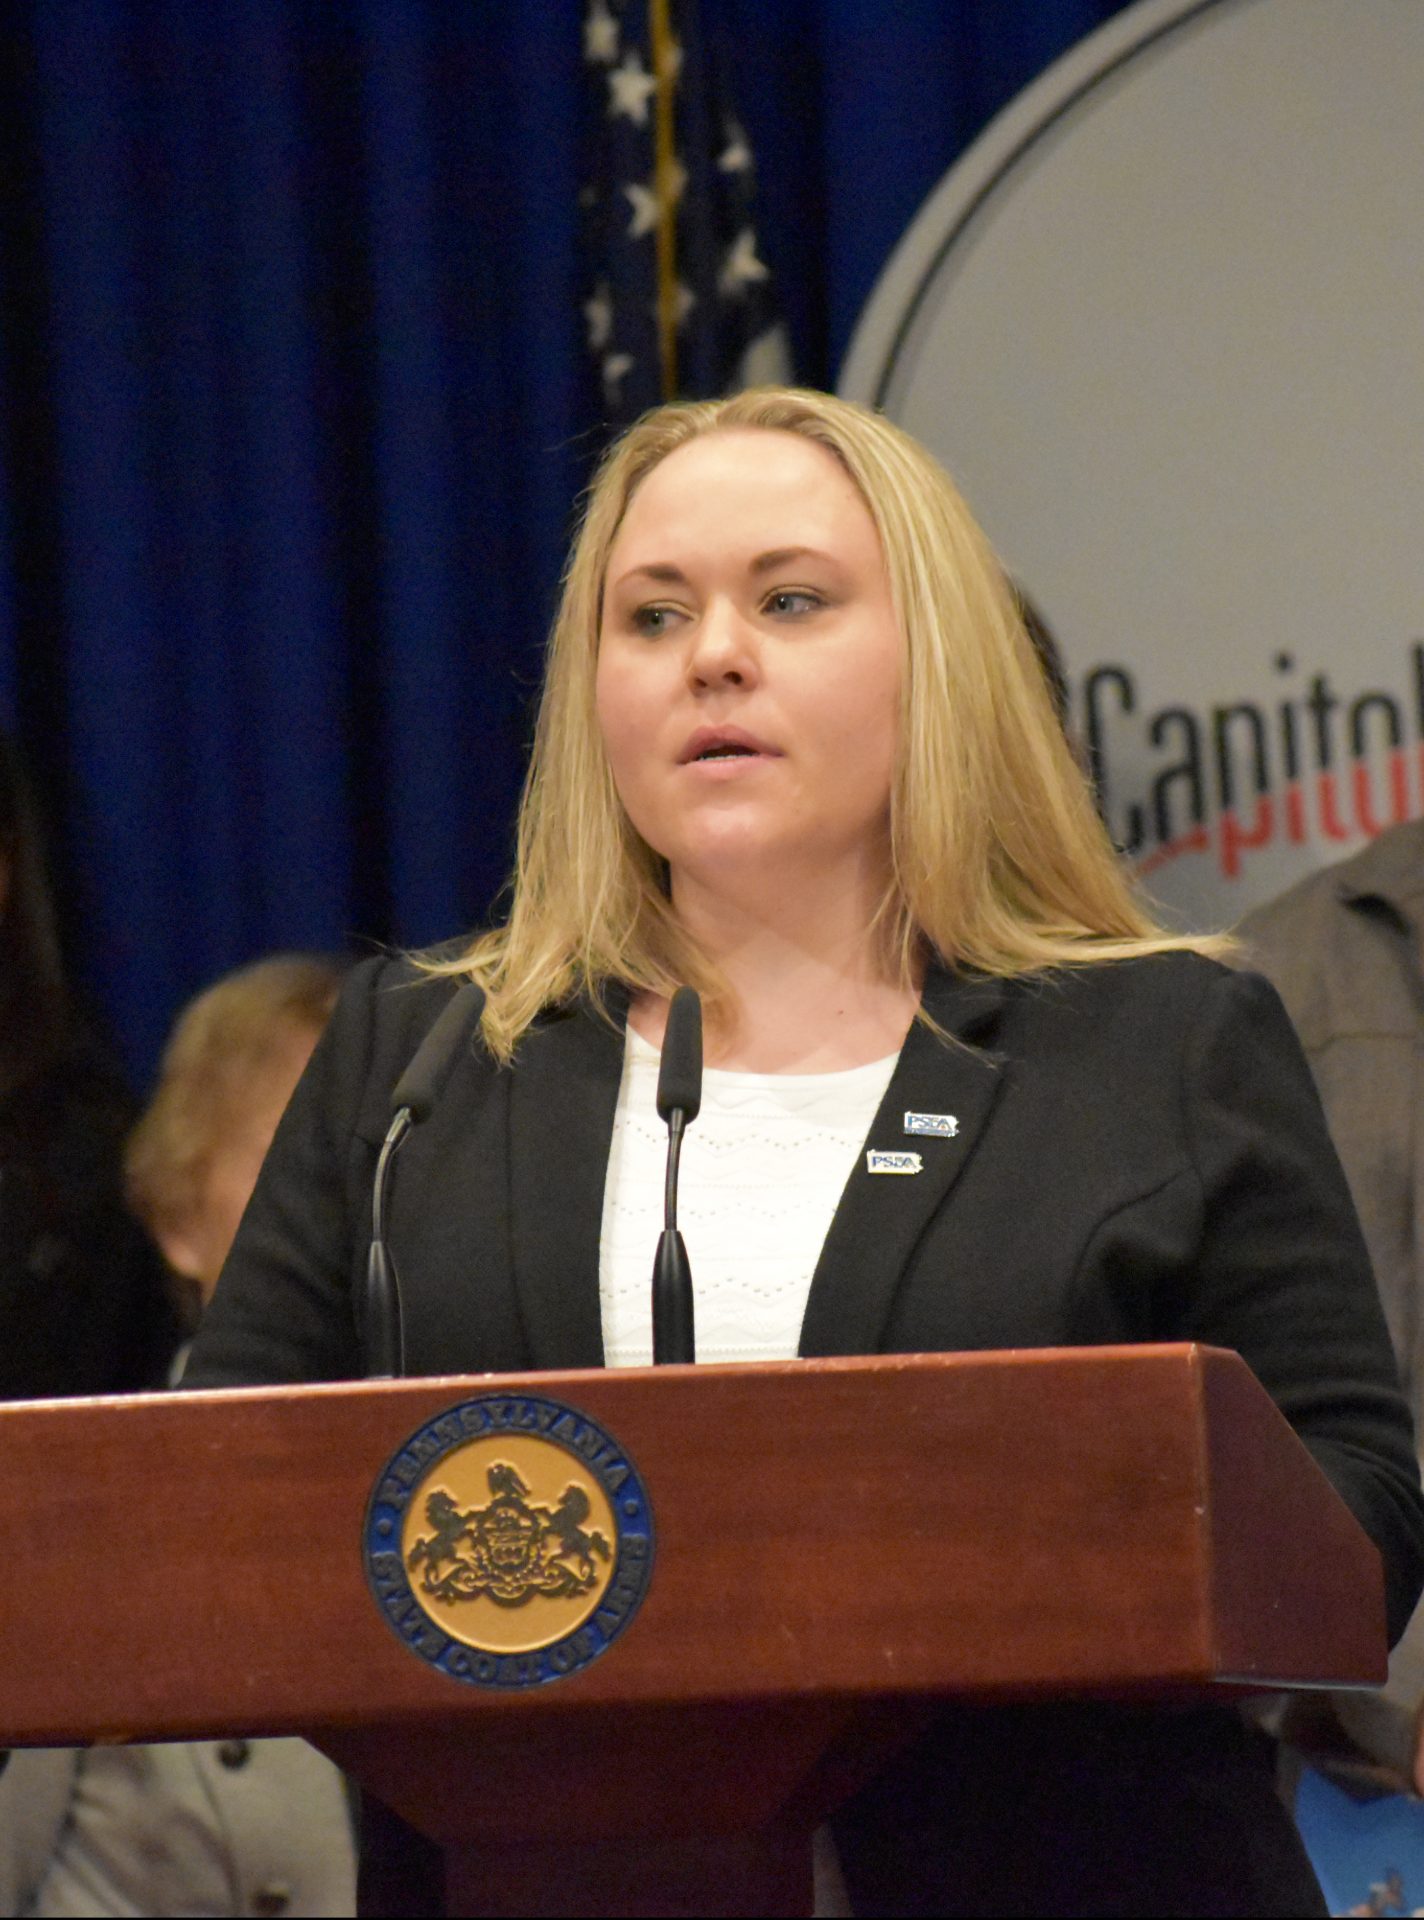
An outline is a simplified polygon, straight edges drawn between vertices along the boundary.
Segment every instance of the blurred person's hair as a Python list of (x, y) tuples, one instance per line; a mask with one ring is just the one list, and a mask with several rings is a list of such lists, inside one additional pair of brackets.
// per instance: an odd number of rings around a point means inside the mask
[(1042, 613), (1022, 587), (1015, 583), (1014, 591), (1021, 621), (1037, 656), (1048, 686), (1051, 699), (1061, 725), (1067, 729), (1069, 717), (1069, 691), (1067, 675), (1061, 650), (1053, 633)]
[(853, 481), (877, 530), (904, 646), (899, 744), (890, 808), (891, 875), (876, 921), (889, 975), (909, 986), (928, 951), (951, 967), (1002, 977), (1180, 949), (1222, 952), (1222, 939), (1169, 933), (1135, 893), (1097, 813), (1054, 706), (1052, 691), (1012, 588), (986, 537), (948, 475), (920, 443), (882, 416), (825, 393), (766, 386), (722, 400), (664, 406), (645, 415), (609, 449), (590, 488), (552, 632), (535, 742), (522, 802), (509, 918), (455, 955), (426, 963), (433, 972), (470, 975), (487, 989), (483, 1033), (495, 1057), (506, 1060), (541, 1009), (586, 991), (599, 1003), (606, 983), (667, 995), (683, 982), (699, 988), (714, 1020), (726, 1012), (727, 986), (672, 911), (665, 863), (633, 828), (615, 789), (596, 717), (595, 686), (605, 576), (611, 549), (632, 497), (663, 459), (705, 434), (750, 428), (795, 433), (826, 449)]
[(162, 1055), (156, 1090), (129, 1140), (125, 1158), (129, 1203), (154, 1234), (181, 1228), (201, 1204), (203, 1181), (225, 1131), (233, 1125), (253, 1084), (281, 1062), (294, 1036), (321, 1033), (336, 1001), (344, 969), (341, 962), (323, 955), (287, 954), (266, 958), (223, 977), (192, 1000), (180, 1015)]
[(0, 969), (0, 1094), (11, 1091), (41, 1071), (64, 1050), (70, 1037), (71, 1015), (39, 820), (30, 784), (17, 744), (0, 730)]

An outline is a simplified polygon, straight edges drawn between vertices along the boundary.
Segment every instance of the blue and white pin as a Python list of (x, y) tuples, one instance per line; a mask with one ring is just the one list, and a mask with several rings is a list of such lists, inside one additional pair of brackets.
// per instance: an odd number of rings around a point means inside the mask
[[(867, 1151), (867, 1171), (872, 1174), (899, 1175), (914, 1175), (923, 1171), (923, 1158), (920, 1153), (906, 1150), (872, 1150)], [(922, 1113), (907, 1111), (904, 1116), (904, 1131), (907, 1135), (952, 1138), (958, 1134), (959, 1124), (957, 1117), (951, 1114)]]
[(901, 1175), (913, 1175), (921, 1172), (923, 1165), (922, 1157), (918, 1152), (877, 1150), (873, 1149), (867, 1151), (867, 1169), (870, 1174)]

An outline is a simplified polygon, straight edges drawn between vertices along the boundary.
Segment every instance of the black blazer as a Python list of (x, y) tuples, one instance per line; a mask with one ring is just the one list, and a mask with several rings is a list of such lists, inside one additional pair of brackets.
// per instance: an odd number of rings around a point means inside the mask
[[(1361, 1236), (1300, 1047), (1265, 981), (1177, 953), (1003, 983), (931, 971), (924, 1004), (950, 1039), (913, 1025), (866, 1145), (903, 1148), (906, 1110), (955, 1114), (955, 1136), (915, 1138), (925, 1171), (911, 1178), (874, 1178), (857, 1158), (812, 1279), (800, 1346), (802, 1355), (963, 1350), (1191, 1339), (1240, 1350), (1382, 1551), (1393, 1635), (1400, 1633), (1424, 1581), (1424, 1520), (1411, 1429)], [(1081, 1911), (1203, 1911), (1222, 1911), (1299, 1912), (1311, 1886), (1247, 1736), (1220, 1710), (1175, 1715), (1087, 1709), (1033, 1710), (1029, 1728), (1054, 1727), (1042, 1805), (1023, 1819), (1024, 1751), (1040, 1741), (1014, 1713), (955, 1714), (838, 1829), (858, 1911), (1073, 1911), (1070, 1852), (1081, 1855)], [(506, 1070), (476, 1051), (458, 1067), (436, 1111), (401, 1150), (387, 1232), (402, 1278), (409, 1369), (413, 1374), (601, 1365), (598, 1259), (604, 1178), (623, 1054), (621, 997), (610, 1022), (582, 1003), (543, 1017)], [(186, 1386), (336, 1379), (361, 1372), (352, 1301), (364, 1270), (371, 1180), (396, 1078), (455, 986), (378, 960), (355, 972), (280, 1128), (189, 1364)], [(1181, 1785), (1212, 1773), (1226, 1783), (1218, 1811), (1182, 1813)], [(1151, 1845), (1124, 1783), (1150, 1781)], [(945, 1830), (973, 1798), (977, 1846)], [(981, 1792), (999, 1753), (1006, 1797)], [(1285, 1904), (1259, 1882), (1266, 1857)]]

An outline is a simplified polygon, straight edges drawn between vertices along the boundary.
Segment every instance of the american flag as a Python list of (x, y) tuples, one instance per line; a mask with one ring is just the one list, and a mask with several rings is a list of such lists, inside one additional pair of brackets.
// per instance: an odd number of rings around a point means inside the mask
[(698, 0), (588, 0), (583, 29), (591, 151), (582, 200), (586, 269), (585, 332), (603, 419), (616, 429), (665, 399), (711, 397), (751, 383), (790, 377), (784, 333), (777, 320), (773, 285), (754, 221), (755, 171), (751, 147), (728, 92), (715, 48), (703, 34)]

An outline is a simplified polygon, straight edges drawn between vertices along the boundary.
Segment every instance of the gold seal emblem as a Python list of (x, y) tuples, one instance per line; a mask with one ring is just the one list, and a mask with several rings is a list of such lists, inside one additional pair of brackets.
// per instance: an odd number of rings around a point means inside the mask
[(475, 1440), (449, 1454), (416, 1492), (403, 1529), (403, 1553), (408, 1576), (422, 1606), (456, 1640), (489, 1652), (529, 1652), (566, 1637), (596, 1610), (611, 1579), (616, 1527), (609, 1500), (597, 1480), (562, 1448), (526, 1433)]
[(543, 1395), (491, 1392), (435, 1414), (390, 1458), (372, 1490), (363, 1533), (366, 1573), (374, 1598), (392, 1628), (413, 1652), (452, 1679), (484, 1688), (522, 1688), (561, 1680), (587, 1667), (614, 1643), (637, 1612), (651, 1576), (654, 1540), (647, 1494), (631, 1459), (608, 1432), (577, 1409)]

